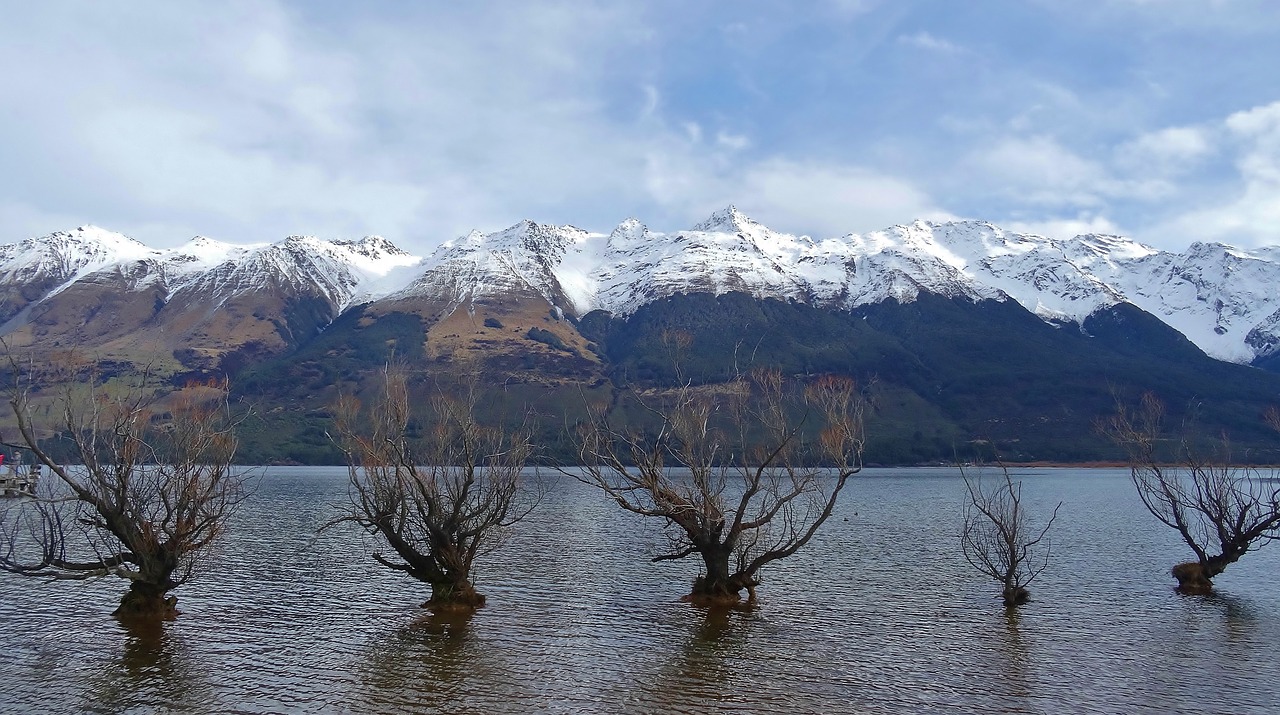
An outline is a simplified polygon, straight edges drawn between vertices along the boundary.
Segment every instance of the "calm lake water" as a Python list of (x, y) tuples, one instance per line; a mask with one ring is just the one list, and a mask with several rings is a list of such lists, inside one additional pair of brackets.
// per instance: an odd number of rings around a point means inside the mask
[(1167, 568), (1186, 557), (1174, 534), (1143, 511), (1123, 470), (1017, 469), (1028, 507), (1043, 515), (1062, 499), (1051, 566), (1032, 587), (1034, 600), (1011, 617), (1000, 607), (997, 585), (972, 572), (959, 553), (958, 533), (965, 488), (954, 469), (870, 469), (847, 487), (838, 512), (806, 549), (765, 573), (760, 609), (718, 615), (678, 602), (698, 568), (694, 561), (650, 565), (645, 557), (664, 542), (657, 525), (621, 512), (597, 492), (562, 476), (549, 477), (550, 495), (504, 547), (477, 565), (477, 582), (490, 604), (468, 620), (434, 620), (419, 608), (427, 589), (367, 558), (376, 545), (352, 528), (315, 533), (345, 498), (345, 469), (290, 468), (269, 470), (235, 520), (233, 533), (205, 578), (179, 589), (181, 618), (147, 631), (128, 631), (109, 616), (125, 585), (119, 579), (45, 584), (0, 573), (0, 712), (385, 713), (645, 713), (1136, 712), (1255, 713), (1280, 712), (1280, 546), (1251, 553), (1217, 580), (1220, 594), (1207, 598), (1177, 596)]

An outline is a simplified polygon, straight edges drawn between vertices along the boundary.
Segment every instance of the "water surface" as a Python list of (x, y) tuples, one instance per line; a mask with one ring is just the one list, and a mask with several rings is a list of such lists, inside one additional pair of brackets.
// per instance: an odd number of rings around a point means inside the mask
[(847, 488), (837, 513), (805, 550), (765, 572), (756, 611), (713, 613), (678, 602), (697, 570), (694, 561), (650, 565), (645, 558), (665, 543), (657, 523), (622, 512), (598, 493), (570, 479), (554, 475), (542, 506), (514, 532), (505, 547), (477, 564), (477, 584), (490, 603), (472, 618), (434, 619), (417, 606), (429, 596), (424, 586), (379, 566), (367, 556), (378, 544), (349, 526), (315, 533), (345, 498), (345, 470), (322, 468), (271, 469), (235, 519), (233, 532), (203, 579), (179, 589), (181, 619), (147, 629), (126, 629), (108, 616), (125, 587), (118, 579), (46, 584), (0, 573), (0, 712), (383, 713), (569, 713), (1210, 712), (1275, 713), (1280, 698), (1280, 548), (1251, 553), (1216, 580), (1220, 594), (1205, 599), (1175, 595), (1167, 568), (1186, 556), (1175, 535), (1144, 512), (1123, 470), (1021, 469), (1026, 505), (1042, 515), (1062, 500), (1050, 568), (1032, 587), (1034, 601), (1011, 616), (999, 605), (998, 588), (965, 565), (957, 541), (965, 490), (954, 469), (870, 469)]

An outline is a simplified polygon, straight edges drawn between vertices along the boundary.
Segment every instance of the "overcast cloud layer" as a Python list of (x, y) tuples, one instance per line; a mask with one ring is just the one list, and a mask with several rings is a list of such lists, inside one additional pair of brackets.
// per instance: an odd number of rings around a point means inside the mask
[(196, 3), (6, 2), (0, 27), (0, 243), (93, 222), (157, 246), (176, 245), (199, 233), (230, 242), (274, 241), (297, 232), (339, 239), (378, 233), (418, 252), (474, 228), (493, 231), (525, 218), (606, 232), (630, 215), (658, 230), (684, 229), (730, 202), (774, 229), (826, 238), (926, 218), (971, 217), (1063, 238), (1085, 231), (1125, 233), (1151, 245), (1180, 250), (1196, 239), (1250, 246), (1280, 243), (1280, 5), (1270, 0), (832, 0), (794, 3), (673, 0), (643, 3), (569, 2), (385, 3), (291, 2)]

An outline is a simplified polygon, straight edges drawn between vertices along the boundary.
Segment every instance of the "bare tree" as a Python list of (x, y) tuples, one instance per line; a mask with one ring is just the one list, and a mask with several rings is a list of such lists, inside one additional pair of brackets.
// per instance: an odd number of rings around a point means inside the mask
[[(1112, 438), (1127, 449), (1132, 480), (1144, 505), (1153, 516), (1177, 531), (1194, 553), (1197, 560), (1176, 565), (1172, 570), (1180, 592), (1203, 595), (1212, 592), (1212, 579), (1254, 547), (1280, 537), (1280, 489), (1273, 489), (1254, 468), (1234, 464), (1226, 437), (1207, 458), (1186, 439), (1168, 440), (1162, 437), (1163, 406), (1154, 395), (1146, 393), (1135, 412), (1121, 404), (1105, 428)], [(1169, 441), (1175, 450), (1170, 463), (1159, 458), (1159, 444)], [(1280, 431), (1280, 415), (1273, 408), (1265, 418)]]
[(1002, 597), (1005, 606), (1011, 608), (1031, 600), (1027, 587), (1047, 566), (1052, 547), (1048, 535), (1062, 502), (1055, 506), (1046, 524), (1039, 529), (1032, 523), (1022, 504), (1022, 482), (1014, 482), (1006, 466), (1000, 464), (1001, 478), (993, 485), (984, 482), (980, 471), (972, 479), (962, 466), (961, 472), (968, 494), (961, 537), (962, 551), (967, 562), (981, 573), (993, 578), (1002, 584)]
[[(666, 521), (670, 549), (652, 559), (656, 562), (699, 556), (703, 568), (686, 600), (708, 603), (734, 603), (746, 589), (749, 603), (755, 601), (761, 567), (791, 555), (807, 543), (832, 513), (842, 488), (862, 467), (864, 399), (852, 379), (830, 376), (818, 378), (796, 396), (778, 370), (758, 370), (722, 386), (696, 388), (687, 383), (675, 390), (667, 407), (647, 406), (660, 422), (656, 432), (648, 436), (612, 428), (606, 410), (589, 407), (589, 419), (579, 437), (580, 479), (602, 490), (624, 510)], [(802, 426), (816, 427), (817, 438), (808, 443), (802, 438)], [(821, 419), (821, 425), (804, 425), (805, 419), (793, 417), (798, 412)]]
[(421, 423), (411, 412), (408, 374), (402, 369), (386, 369), (378, 396), (368, 407), (352, 396), (341, 397), (335, 411), (336, 439), (349, 460), (350, 509), (329, 525), (352, 521), (377, 536), (396, 554), (392, 558), (374, 552), (375, 561), (431, 585), (431, 598), (423, 605), (438, 610), (472, 610), (485, 604), (485, 597), (474, 588), (471, 577), (474, 559), (500, 544), (508, 528), (526, 517), (541, 496), (538, 488), (522, 488), (522, 473), (533, 450), (526, 429), (511, 432), (478, 423), (476, 413), (479, 401), (478, 379), (473, 376), (459, 381), (457, 395), (436, 390)]
[(245, 495), (245, 476), (231, 467), (237, 444), (227, 404), (226, 382), (192, 385), (170, 396), (162, 409), (150, 374), (103, 381), (94, 364), (64, 379), (54, 391), (52, 411), (60, 414), (56, 428), (69, 443), (73, 465), (63, 462), (48, 451), (33, 417), (33, 370), (14, 367), (22, 377), (9, 396), (23, 443), (56, 478), (55, 487), (8, 511), (0, 537), (0, 569), (19, 574), (54, 579), (84, 579), (113, 574), (129, 581), (130, 587), (113, 615), (124, 618), (171, 618), (177, 615), (176, 597), (167, 594), (192, 578), (225, 530), (229, 518)]

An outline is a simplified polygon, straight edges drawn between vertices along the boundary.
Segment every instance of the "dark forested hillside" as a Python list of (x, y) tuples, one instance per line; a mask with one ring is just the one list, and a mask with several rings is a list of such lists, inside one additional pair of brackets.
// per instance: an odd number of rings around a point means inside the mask
[[(604, 399), (621, 390), (657, 395), (680, 380), (710, 386), (757, 366), (776, 366), (799, 382), (824, 372), (855, 376), (874, 398), (867, 458), (872, 463), (923, 463), (995, 453), (1014, 461), (1083, 461), (1118, 458), (1118, 453), (1095, 433), (1095, 421), (1113, 411), (1116, 397), (1133, 399), (1152, 390), (1167, 403), (1173, 429), (1193, 418), (1200, 433), (1226, 433), (1255, 459), (1280, 459), (1260, 419), (1267, 406), (1280, 404), (1280, 374), (1211, 359), (1174, 330), (1135, 307), (1123, 303), (1093, 316), (1084, 323), (1049, 324), (1012, 301), (972, 301), (925, 294), (907, 304), (888, 301), (848, 312), (819, 309), (803, 304), (734, 293), (679, 295), (654, 301), (624, 320), (596, 311), (575, 324), (599, 363), (569, 354), (558, 364), (543, 340), (516, 344), (540, 360), (497, 360), (488, 412), (498, 420), (535, 412), (542, 425), (539, 436), (547, 453), (561, 459), (572, 458), (565, 431), (588, 399)], [(246, 460), (334, 461), (338, 455), (324, 434), (327, 409), (340, 390), (355, 391), (393, 355), (422, 371), (421, 390), (438, 389), (454, 367), (450, 357), (431, 354), (428, 327), (416, 316), (396, 313), (373, 317), (351, 311), (295, 353), (244, 371), (235, 382), (238, 394), (255, 403), (259, 430), (246, 440)], [(627, 416), (643, 423), (643, 410)]]

